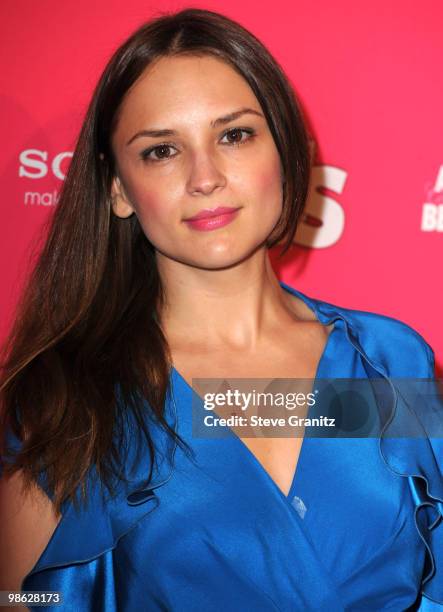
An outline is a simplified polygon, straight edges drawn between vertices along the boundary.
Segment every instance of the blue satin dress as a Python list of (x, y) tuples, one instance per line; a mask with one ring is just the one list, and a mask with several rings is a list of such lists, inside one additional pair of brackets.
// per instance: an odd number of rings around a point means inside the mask
[[(34, 568), (25, 578), (21, 589), (61, 591), (64, 603), (53, 610), (107, 612), (120, 611), (227, 612), (382, 610), (443, 610), (443, 439), (435, 438), (391, 440), (379, 438), (323, 439), (304, 437), (296, 471), (288, 496), (283, 493), (237, 435), (211, 439), (193, 438), (191, 416), (192, 389), (174, 368), (164, 413), (177, 432), (193, 447), (193, 459), (151, 424), (160, 459), (149, 487), (143, 483), (149, 463), (147, 451), (128, 486), (121, 486), (116, 497), (102, 501), (93, 471), (88, 484), (91, 500), (88, 507), (76, 512), (71, 502), (65, 504), (61, 521)], [(282, 288), (304, 300), (324, 325), (334, 324), (320, 361), (315, 378), (434, 377), (433, 350), (416, 331), (400, 321), (382, 315), (342, 308), (307, 296), (282, 282)], [(419, 418), (425, 419), (427, 406), (415, 407)]]

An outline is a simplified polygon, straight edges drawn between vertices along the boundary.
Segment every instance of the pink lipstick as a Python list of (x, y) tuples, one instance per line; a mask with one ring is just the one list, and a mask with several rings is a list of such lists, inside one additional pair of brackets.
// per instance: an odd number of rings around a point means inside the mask
[(198, 231), (208, 231), (222, 227), (230, 223), (236, 217), (240, 207), (235, 208), (233, 207), (218, 207), (214, 209), (204, 209), (192, 217), (183, 220), (189, 225), (189, 226)]

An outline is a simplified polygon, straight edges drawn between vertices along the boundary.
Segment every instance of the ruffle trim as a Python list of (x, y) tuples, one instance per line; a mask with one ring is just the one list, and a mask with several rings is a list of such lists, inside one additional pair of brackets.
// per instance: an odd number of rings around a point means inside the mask
[[(156, 490), (165, 485), (172, 478), (177, 442), (164, 432), (160, 425), (151, 426), (150, 430), (156, 449), (156, 462), (151, 481), (146, 486), (146, 476), (149, 472), (150, 460), (148, 453), (144, 453), (138, 464), (136, 476), (127, 484), (121, 483), (114, 497), (102, 495), (100, 485), (95, 473), (91, 471), (87, 484), (88, 488), (88, 504), (76, 511), (72, 502), (66, 503), (61, 519), (47, 545), (35, 565), (22, 581), (22, 590), (26, 590), (26, 581), (38, 572), (91, 561), (115, 548), (121, 538), (134, 528), (146, 516), (159, 507), (160, 503)], [(170, 400), (170, 390), (168, 390), (165, 418), (170, 426), (177, 432), (177, 412), (175, 402)]]
[[(438, 465), (436, 457), (440, 457), (443, 463), (443, 437), (429, 437), (427, 431), (437, 432), (436, 417), (440, 417), (437, 435), (443, 436), (443, 401), (437, 405), (436, 393), (432, 395), (434, 406), (427, 406), (420, 418), (392, 383), (393, 375), (388, 373), (385, 367), (362, 348), (359, 337), (359, 321), (353, 321), (355, 311), (349, 311), (309, 298), (297, 291), (292, 290), (300, 297), (306, 301), (313, 309), (322, 323), (328, 324), (337, 318), (337, 311), (345, 323), (347, 338), (363, 358), (369, 375), (380, 374), (384, 377), (392, 390), (392, 400), (390, 405), (379, 406), (384, 424), (379, 440), (379, 452), (387, 468), (396, 475), (407, 478), (415, 505), (414, 520), (417, 531), (426, 548), (426, 557), (423, 577), (421, 584), (421, 593), (432, 602), (443, 605), (443, 464)], [(398, 437), (398, 432), (405, 431), (405, 418), (408, 418), (409, 429), (415, 437)], [(424, 374), (428, 377), (433, 375), (428, 367), (426, 372), (421, 372), (416, 377)], [(411, 329), (415, 342), (418, 335)], [(422, 352), (428, 352), (423, 341)], [(408, 331), (407, 325), (403, 328)]]
[[(382, 433), (379, 443), (380, 452), (386, 464), (395, 474), (407, 478), (415, 505), (414, 518), (416, 528), (426, 548), (427, 553), (422, 582), (422, 594), (432, 601), (443, 605), (443, 476), (437, 463), (436, 454), (443, 459), (443, 438), (427, 438), (427, 428), (423, 426), (422, 419), (426, 421), (429, 406), (421, 419), (412, 408), (408, 407), (402, 396), (394, 387), (395, 400), (391, 419)], [(393, 436), (403, 426), (405, 414), (413, 423), (414, 432), (420, 432), (423, 437), (405, 438), (389, 437), (391, 431)], [(443, 416), (443, 406), (439, 410)]]
[[(348, 339), (362, 356), (367, 366), (387, 380), (393, 391), (393, 404), (386, 414), (388, 425), (382, 432), (379, 442), (379, 450), (387, 468), (395, 474), (408, 479), (415, 504), (414, 520), (418, 532), (426, 547), (427, 561), (422, 584), (422, 593), (433, 602), (443, 604), (443, 475), (439, 468), (435, 454), (443, 458), (443, 439), (402, 439), (400, 444), (396, 439), (388, 437), (390, 427), (394, 426), (399, 415), (398, 406), (398, 396), (385, 367), (372, 355), (370, 350), (363, 350), (359, 337), (364, 328), (362, 324), (364, 316), (375, 317), (372, 313), (345, 309), (311, 298), (282, 282), (281, 286), (296, 295), (312, 308), (321, 322), (327, 324), (339, 318), (344, 321)], [(68, 506), (42, 555), (21, 584), (25, 591), (27, 578), (43, 570), (88, 562), (115, 548), (120, 540), (148, 514), (159, 507), (159, 498), (154, 491), (168, 482), (173, 472), (174, 456), (177, 443), (168, 436), (160, 436), (168, 445), (156, 472), (156, 477), (148, 487), (141, 484), (142, 478), (129, 490), (121, 490), (117, 496), (104, 503), (99, 494), (99, 487), (90, 487), (90, 502), (87, 509), (75, 514), (72, 504)], [(177, 433), (177, 412), (174, 401), (169, 397), (166, 405), (172, 408), (173, 427)]]

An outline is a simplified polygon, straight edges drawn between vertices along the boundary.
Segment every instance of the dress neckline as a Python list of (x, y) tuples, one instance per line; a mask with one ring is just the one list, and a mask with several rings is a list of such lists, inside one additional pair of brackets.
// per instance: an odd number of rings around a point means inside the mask
[[(286, 502), (290, 502), (297, 479), (304, 459), (306, 443), (306, 435), (303, 436), (296, 467), (292, 477), (290, 486), (287, 494), (284, 493), (253, 453), (236, 433), (229, 427), (235, 445), (244, 456), (246, 460), (253, 463), (258, 473), (263, 475), (264, 477)], [(329, 333), (322, 353), (318, 362), (316, 371), (313, 381), (313, 390), (315, 387), (318, 379), (322, 377), (322, 373), (326, 359), (329, 355), (337, 327), (334, 322), (341, 317), (337, 316), (329, 317), (323, 315), (318, 309), (314, 301), (310, 299), (306, 295), (283, 282), (279, 281), (280, 286), (286, 291), (300, 298), (314, 314), (318, 322), (325, 326), (333, 322), (333, 327)], [(195, 396), (195, 392), (186, 380), (173, 365), (171, 370), (181, 382), (183, 386)]]

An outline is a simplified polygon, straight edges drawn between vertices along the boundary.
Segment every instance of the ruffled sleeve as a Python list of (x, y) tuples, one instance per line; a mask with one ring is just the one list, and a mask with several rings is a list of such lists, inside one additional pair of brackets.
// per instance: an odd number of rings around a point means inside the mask
[(443, 400), (437, 382), (434, 377), (435, 365), (434, 353), (427, 343), (424, 343), (424, 378), (429, 379), (421, 384), (422, 391), (414, 403), (407, 393), (402, 393), (398, 400), (407, 404), (411, 414), (413, 413), (417, 420), (417, 429), (421, 428), (423, 438), (407, 440), (411, 446), (421, 446), (412, 454), (393, 454), (391, 449), (390, 456), (396, 458), (395, 469), (408, 475), (408, 480), (415, 506), (415, 524), (427, 550), (427, 554), (422, 583), (423, 598), (419, 610), (434, 610), (443, 608)]
[[(391, 388), (388, 401), (381, 406), (385, 411), (385, 423), (379, 441), (380, 452), (387, 468), (397, 475), (407, 478), (415, 507), (413, 520), (426, 549), (426, 557), (421, 586), (422, 602), (420, 610), (442, 609), (443, 603), (443, 401), (435, 377), (435, 360), (433, 350), (420, 334), (403, 322), (381, 315), (360, 312), (359, 321), (347, 316), (349, 338), (363, 357), (368, 374), (373, 377), (382, 374)], [(366, 315), (370, 320), (364, 321)]]
[[(52, 574), (60, 568), (89, 562), (113, 550), (117, 545), (120, 539), (137, 526), (140, 521), (159, 506), (159, 498), (156, 494), (157, 489), (167, 483), (173, 472), (174, 458), (177, 442), (152, 420), (150, 430), (156, 451), (156, 460), (151, 481), (146, 485), (146, 477), (149, 472), (150, 460), (147, 448), (144, 448), (127, 484), (120, 480), (113, 497), (103, 490), (94, 468), (90, 470), (87, 480), (88, 503), (76, 509), (71, 501), (65, 502), (60, 521), (47, 545), (34, 567), (25, 577), (22, 583), (22, 590), (41, 590), (54, 584)], [(165, 404), (165, 417), (170, 426), (176, 431), (176, 410), (168, 392)], [(128, 425), (125, 434), (131, 441), (128, 465), (131, 465), (137, 452), (133, 443), (133, 429)]]
[(435, 377), (435, 356), (432, 348), (418, 332), (406, 323), (391, 317), (375, 313), (344, 308), (325, 302), (310, 298), (309, 302), (314, 308), (320, 321), (327, 324), (337, 314), (344, 320), (348, 339), (361, 356), (368, 378), (384, 378), (391, 391), (378, 402), (383, 425), (379, 441), (379, 450), (386, 467), (395, 474), (407, 478), (415, 507), (413, 520), (426, 549), (426, 557), (421, 584), (422, 603), (419, 609), (424, 611), (442, 609), (443, 605), (443, 398)]

